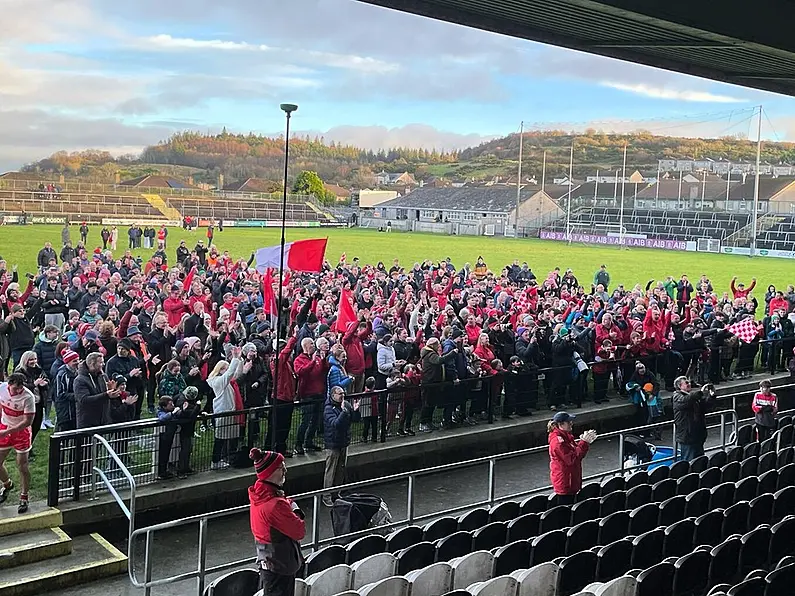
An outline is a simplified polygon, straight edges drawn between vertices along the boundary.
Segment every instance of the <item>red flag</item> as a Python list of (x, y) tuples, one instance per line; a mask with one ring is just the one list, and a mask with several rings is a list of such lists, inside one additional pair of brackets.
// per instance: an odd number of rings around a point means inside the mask
[(334, 329), (338, 332), (344, 333), (347, 329), (349, 323), (358, 319), (351, 303), (351, 291), (347, 289), (342, 289), (340, 295), (340, 300), (338, 309), (337, 318), (335, 322)]
[(268, 315), (272, 327), (274, 326), (277, 317), (278, 309), (276, 297), (273, 290), (273, 282), (271, 270), (269, 267), (266, 271), (262, 281), (263, 291), (263, 309), (266, 315)]

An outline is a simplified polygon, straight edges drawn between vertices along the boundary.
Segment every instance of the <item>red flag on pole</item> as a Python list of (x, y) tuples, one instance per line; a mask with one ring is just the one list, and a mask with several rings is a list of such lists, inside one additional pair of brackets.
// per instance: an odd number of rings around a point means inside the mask
[(337, 316), (334, 327), (336, 331), (344, 333), (347, 329), (349, 323), (357, 320), (357, 317), (351, 302), (351, 291), (347, 289), (342, 289), (340, 295), (340, 299)]
[(266, 271), (262, 281), (263, 301), (263, 309), (265, 314), (267, 315), (272, 327), (275, 327), (278, 311), (277, 301), (273, 289), (272, 271), (269, 267)]

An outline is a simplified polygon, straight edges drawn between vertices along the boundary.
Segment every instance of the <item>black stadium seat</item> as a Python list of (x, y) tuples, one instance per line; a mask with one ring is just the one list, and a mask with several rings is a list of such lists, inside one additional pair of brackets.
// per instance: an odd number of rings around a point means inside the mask
[(401, 551), (397, 554), (398, 564), (398, 575), (404, 575), (415, 570), (420, 569), (435, 562), (436, 554), (436, 549), (433, 543), (427, 542), (420, 542)]
[(773, 517), (774, 496), (770, 494), (763, 494), (750, 501), (749, 506), (748, 529), (750, 531), (764, 524), (769, 524)]
[(490, 522), (507, 522), (512, 520), (520, 515), (520, 504), (514, 501), (508, 501), (494, 506), (490, 512)]
[(710, 585), (715, 585), (723, 583), (732, 583), (740, 576), (739, 565), (740, 554), (742, 545), (741, 537), (735, 536), (726, 539), (720, 544), (711, 550), (712, 559), (709, 567), (708, 576)]
[(531, 545), (530, 567), (534, 566), (540, 563), (549, 562), (558, 557), (565, 555), (566, 545), (566, 532), (562, 530), (555, 530), (539, 536), (532, 540)]
[(625, 509), (626, 501), (626, 493), (622, 490), (618, 490), (601, 498), (600, 505), (600, 517), (605, 517), (611, 514)]
[(530, 559), (530, 542), (527, 540), (520, 540), (511, 543), (498, 549), (495, 554), (495, 576), (507, 575), (517, 570), (526, 568)]
[(432, 542), (450, 535), (456, 532), (458, 528), (458, 523), (457, 519), (448, 516), (435, 520), (424, 527), (423, 536), (423, 540)]
[(615, 578), (627, 572), (630, 568), (630, 564), (633, 548), (632, 542), (625, 538), (603, 546), (597, 553), (598, 560), (597, 571), (597, 581), (604, 582)]
[(637, 587), (635, 596), (671, 596), (673, 579), (675, 569), (673, 563), (661, 562), (641, 572), (637, 577)]
[(673, 596), (693, 596), (703, 594), (708, 585), (708, 573), (711, 557), (709, 550), (698, 550), (680, 557), (674, 564)]
[(439, 562), (447, 561), (470, 553), (472, 549), (472, 532), (460, 531), (440, 539), (436, 543), (436, 554), (435, 559)]
[(628, 490), (626, 494), (626, 509), (634, 509), (640, 506), (651, 502), (652, 494), (652, 487), (647, 484), (643, 484)]
[(385, 552), (387, 544), (385, 538), (377, 534), (370, 534), (354, 541), (346, 547), (346, 563), (349, 565), (372, 555)]
[(483, 550), (489, 550), (506, 544), (506, 538), (507, 530), (505, 522), (493, 522), (474, 531), (472, 535), (472, 551)]
[(571, 508), (566, 506), (557, 506), (541, 514), (540, 519), (540, 525), (539, 532), (543, 534), (543, 533), (568, 527), (570, 525), (571, 513)]
[(315, 552), (308, 557), (305, 562), (305, 574), (307, 577), (313, 574), (333, 566), (345, 563), (347, 554), (345, 548), (339, 545), (330, 545)]
[(639, 470), (634, 473), (626, 479), (625, 484), (625, 490), (628, 491), (635, 487), (649, 484), (649, 476), (646, 470)]
[(585, 521), (597, 519), (600, 515), (601, 504), (599, 498), (591, 498), (575, 504), (571, 509), (570, 525), (576, 525)]
[(423, 529), (418, 526), (409, 526), (395, 531), (387, 536), (387, 543), (386, 550), (392, 553), (396, 553), (416, 543), (423, 541)]
[(663, 557), (663, 550), (665, 539), (665, 533), (662, 527), (642, 533), (632, 540), (633, 548), (630, 564), (631, 568), (635, 568), (644, 569), (658, 563)]
[(663, 557), (676, 556), (683, 556), (693, 550), (693, 540), (695, 532), (695, 525), (693, 519), (682, 519), (666, 527), (664, 531), (665, 537), (663, 552)]
[(458, 529), (465, 531), (473, 531), (486, 525), (489, 521), (489, 511), (483, 508), (479, 508), (471, 511), (458, 518)]
[(537, 536), (539, 532), (540, 515), (537, 513), (529, 513), (520, 516), (508, 523), (507, 528), (507, 540), (510, 542), (517, 540), (526, 539)]
[(685, 510), (686, 500), (685, 496), (674, 496), (660, 503), (659, 510), (658, 525), (664, 526), (668, 526), (679, 520), (683, 519)]
[(601, 518), (600, 520), (599, 541), (599, 545), (605, 545), (623, 538), (628, 535), (629, 519), (629, 514), (625, 511), (620, 511)]
[(755, 476), (750, 476), (735, 483), (735, 491), (734, 495), (735, 501), (750, 501), (756, 497), (758, 493), (758, 478)]
[(576, 525), (568, 529), (567, 533), (566, 554), (569, 555), (584, 550), (592, 548), (598, 544), (599, 524), (598, 520), (589, 520)]
[(597, 553), (589, 551), (583, 551), (565, 558), (559, 565), (559, 579), (557, 589), (558, 596), (570, 596), (578, 592), (595, 580), (598, 561)]
[(748, 530), (748, 519), (750, 508), (747, 501), (739, 501), (724, 510), (724, 518), (721, 532), (723, 536), (730, 536), (734, 534), (745, 534)]

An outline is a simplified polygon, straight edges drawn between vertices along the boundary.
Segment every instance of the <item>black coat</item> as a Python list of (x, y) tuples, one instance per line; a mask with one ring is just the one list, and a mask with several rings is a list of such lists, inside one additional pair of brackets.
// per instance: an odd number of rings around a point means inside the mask
[(707, 430), (705, 416), (711, 405), (712, 400), (699, 389), (686, 393), (679, 390), (674, 392), (672, 399), (677, 442), (686, 445), (702, 445), (707, 438)]
[(74, 390), (76, 406), (77, 428), (87, 428), (104, 425), (111, 421), (110, 408), (110, 399), (107, 393), (106, 379), (104, 373), (94, 374), (90, 373), (85, 363), (81, 363), (78, 370), (78, 374), (74, 382)]

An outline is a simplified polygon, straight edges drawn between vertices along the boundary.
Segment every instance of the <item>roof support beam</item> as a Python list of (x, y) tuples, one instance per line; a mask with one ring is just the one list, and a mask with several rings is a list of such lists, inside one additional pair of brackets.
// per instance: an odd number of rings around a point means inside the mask
[(694, 49), (707, 48), (730, 49), (747, 45), (743, 42), (730, 43), (712, 42), (705, 41), (703, 42), (696, 41), (686, 42), (664, 42), (652, 41), (648, 42), (638, 41), (630, 42), (610, 42), (589, 44), (588, 47), (597, 48), (645, 49), (667, 49), (671, 48), (678, 49)]

